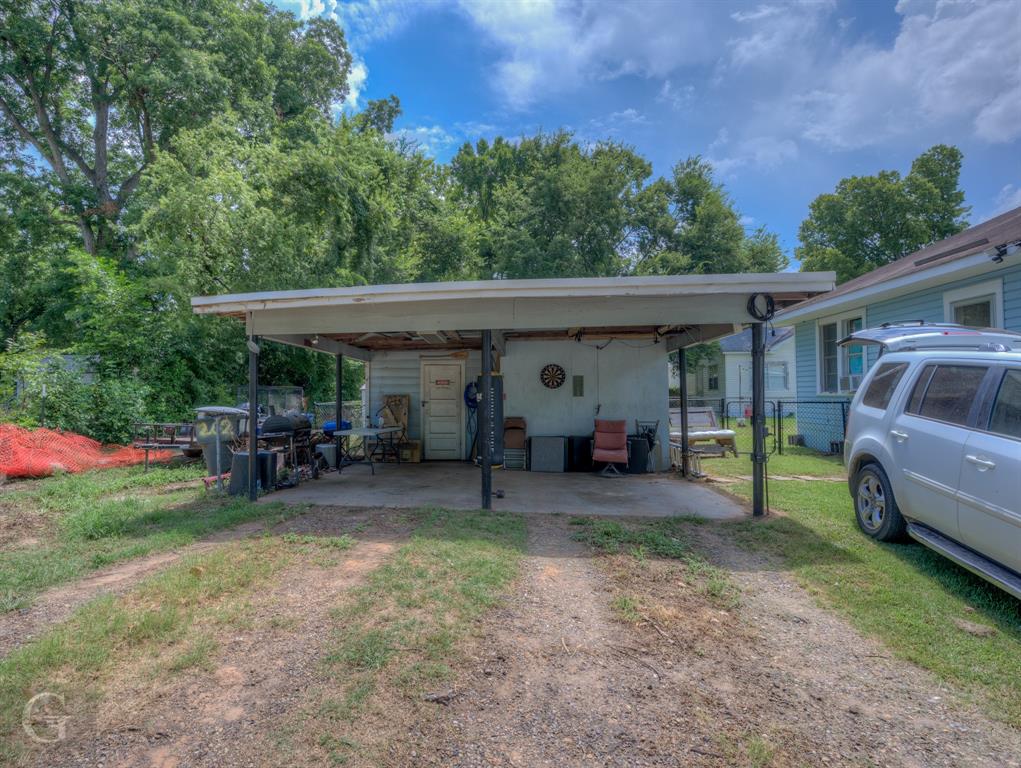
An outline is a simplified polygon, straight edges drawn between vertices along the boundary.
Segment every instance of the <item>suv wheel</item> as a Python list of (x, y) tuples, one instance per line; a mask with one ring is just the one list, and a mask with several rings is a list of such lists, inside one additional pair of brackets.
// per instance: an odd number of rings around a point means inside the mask
[(870, 463), (860, 468), (856, 475), (854, 501), (858, 525), (865, 534), (880, 541), (894, 541), (902, 538), (905, 531), (905, 522), (897, 506), (887, 475), (878, 464)]

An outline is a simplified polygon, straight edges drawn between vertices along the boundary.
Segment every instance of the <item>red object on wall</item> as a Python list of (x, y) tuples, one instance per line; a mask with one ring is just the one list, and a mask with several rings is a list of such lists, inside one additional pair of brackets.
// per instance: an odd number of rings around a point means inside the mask
[[(12, 424), (0, 424), (0, 477), (23, 478), (48, 476), (58, 472), (80, 472), (98, 468), (126, 466), (142, 463), (145, 455), (144, 451), (128, 446), (104, 446), (96, 441), (81, 435), (42, 428), (28, 429)], [(170, 451), (150, 451), (150, 461), (168, 460), (174, 453)]]

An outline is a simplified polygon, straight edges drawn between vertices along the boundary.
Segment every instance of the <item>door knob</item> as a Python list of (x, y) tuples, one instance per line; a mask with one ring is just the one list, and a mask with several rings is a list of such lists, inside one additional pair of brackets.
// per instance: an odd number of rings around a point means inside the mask
[(896, 430), (891, 430), (890, 434), (899, 442), (903, 442), (909, 438), (908, 434), (904, 432)]

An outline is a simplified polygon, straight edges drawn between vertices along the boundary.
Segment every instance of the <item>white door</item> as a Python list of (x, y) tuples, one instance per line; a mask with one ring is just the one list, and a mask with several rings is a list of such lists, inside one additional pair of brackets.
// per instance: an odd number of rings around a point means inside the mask
[(462, 406), (463, 408), (464, 368), (462, 362), (443, 362), (422, 361), (422, 416), (424, 448), (424, 459), (429, 460), (460, 460), (464, 457), (463, 444), (464, 424)]
[(957, 495), (965, 444), (971, 431), (967, 426), (981, 385), (987, 371), (986, 367), (941, 363), (924, 367), (914, 385), (904, 411), (893, 420), (888, 437), (888, 450), (901, 477), (893, 481), (898, 503), (904, 515), (931, 526), (950, 538), (959, 539)]
[(973, 432), (966, 443), (961, 473), (959, 500), (960, 541), (1012, 570), (1021, 572), (1021, 463), (1021, 370), (1008, 370), (1000, 384), (988, 423), (986, 430)]

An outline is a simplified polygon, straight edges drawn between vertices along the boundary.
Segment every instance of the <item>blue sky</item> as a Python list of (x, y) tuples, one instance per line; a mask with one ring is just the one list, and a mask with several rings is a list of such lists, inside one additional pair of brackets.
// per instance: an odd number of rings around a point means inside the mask
[(334, 16), (345, 29), (355, 60), (349, 109), (394, 92), (405, 109), (397, 127), (439, 160), (447, 160), (464, 141), (499, 135), (512, 137), (565, 127), (587, 142), (609, 137), (633, 145), (661, 175), (686, 156), (699, 153), (713, 161), (748, 226), (767, 225), (791, 252), (810, 201), (846, 176), (893, 168), (905, 173), (915, 156), (936, 142), (956, 143), (965, 154), (962, 182), (975, 223), (1021, 204), (1021, 2), (952, 0), (753, 2), (599, 2), (592, 0), (534, 0), (530, 2), (365, 0), (277, 2), (303, 17), (318, 13)]

